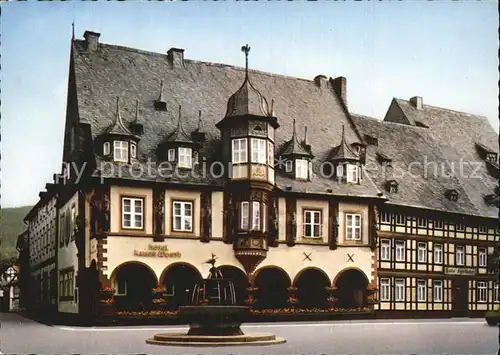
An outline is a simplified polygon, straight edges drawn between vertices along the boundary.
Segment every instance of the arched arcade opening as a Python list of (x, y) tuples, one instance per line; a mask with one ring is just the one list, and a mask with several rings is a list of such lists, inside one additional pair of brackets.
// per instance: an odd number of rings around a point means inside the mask
[(366, 305), (366, 291), (368, 284), (368, 280), (364, 273), (357, 269), (348, 269), (341, 272), (337, 277), (335, 281), (335, 285), (337, 289), (338, 307), (343, 308), (357, 308)]
[(192, 265), (185, 263), (176, 263), (171, 265), (170, 265), (163, 271), (161, 279), (161, 285), (166, 289), (166, 301), (167, 303), (166, 308), (171, 309), (178, 309), (178, 307), (190, 304), (194, 287), (196, 283), (202, 279), (200, 272)]
[(262, 268), (257, 271), (254, 277), (253, 286), (258, 288), (256, 295), (257, 300), (253, 307), (257, 309), (276, 309), (288, 307), (287, 301), (289, 293), (287, 289), (291, 286), (291, 281), (287, 273), (281, 268), (271, 266)]
[(157, 284), (156, 274), (147, 266), (141, 263), (135, 262), (129, 262), (121, 265), (115, 269), (112, 277), (115, 303), (118, 310), (140, 311), (150, 309), (152, 302), (152, 290)]
[(327, 303), (328, 293), (326, 289), (330, 284), (330, 280), (327, 274), (322, 270), (315, 268), (307, 268), (302, 270), (301, 270), (294, 280), (294, 285), (297, 289), (298, 306), (302, 308), (327, 308), (328, 304)]
[(238, 305), (244, 305), (244, 301), (247, 293), (246, 288), (249, 287), (249, 281), (244, 271), (234, 266), (227, 265), (223, 265), (218, 267), (222, 274), (223, 278), (227, 278), (232, 280), (235, 288), (236, 301)]

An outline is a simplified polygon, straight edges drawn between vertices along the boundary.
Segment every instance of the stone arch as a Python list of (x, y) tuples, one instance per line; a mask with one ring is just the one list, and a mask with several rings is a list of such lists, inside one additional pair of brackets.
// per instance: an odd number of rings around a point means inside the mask
[(274, 265), (269, 265), (261, 267), (252, 274), (250, 282), (252, 286), (255, 286), (255, 280), (259, 273), (267, 269), (277, 269), (281, 272), (287, 276), (289, 284), (292, 285), (292, 281), (289, 275), (282, 267)]
[(202, 280), (202, 275), (196, 267), (188, 263), (181, 262), (177, 262), (169, 265), (165, 268), (161, 275), (159, 284), (165, 288), (166, 292), (167, 309), (176, 309), (181, 306), (188, 305), (191, 303), (192, 293), (196, 283)]
[(156, 275), (152, 269), (147, 265), (141, 262), (135, 261), (128, 261), (116, 267), (111, 274), (110, 280), (115, 291), (114, 299), (118, 310), (122, 309), (136, 311), (148, 310), (152, 307), (152, 289), (157, 286), (158, 282)]
[(221, 271), (223, 278), (227, 278), (232, 279), (235, 289), (236, 300), (237, 304), (242, 305), (244, 304), (244, 300), (247, 294), (246, 289), (250, 284), (246, 273), (241, 269), (235, 266), (229, 265), (221, 265), (216, 268)]
[(328, 292), (325, 287), (330, 286), (330, 277), (322, 270), (315, 267), (308, 267), (301, 270), (296, 276), (293, 284), (297, 289), (297, 297), (299, 302), (299, 306), (303, 308), (327, 308), (328, 304), (327, 303)]
[(289, 294), (288, 287), (291, 287), (291, 280), (288, 274), (282, 268), (275, 266), (267, 266), (258, 270), (253, 277), (253, 286), (258, 288), (256, 295), (257, 300), (253, 307), (260, 309), (284, 308), (288, 306), (287, 301)]
[(337, 288), (336, 293), (338, 300), (338, 307), (343, 308), (358, 308), (366, 305), (366, 290), (369, 283), (369, 280), (365, 273), (361, 270), (353, 267), (354, 268), (347, 268), (343, 270), (335, 277), (333, 285)]

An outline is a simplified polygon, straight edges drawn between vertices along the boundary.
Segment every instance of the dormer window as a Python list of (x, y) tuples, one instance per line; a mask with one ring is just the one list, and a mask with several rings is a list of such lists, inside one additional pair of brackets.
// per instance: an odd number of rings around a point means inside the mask
[(178, 166), (184, 168), (191, 168), (192, 166), (192, 148), (180, 147), (178, 149), (178, 158), (179, 156)]
[(175, 161), (175, 149), (169, 149), (168, 152), (168, 161), (173, 162)]
[(386, 190), (390, 193), (397, 193), (398, 191), (398, 184), (395, 180), (391, 180), (386, 183)]
[(486, 159), (487, 161), (492, 163), (496, 163), (497, 159), (497, 154), (495, 153), (487, 153), (486, 155)]
[(120, 162), (128, 162), (128, 142), (124, 141), (114, 141), (114, 160)]
[(239, 229), (244, 231), (249, 230), (253, 230), (266, 231), (265, 219), (266, 213), (266, 205), (257, 201), (241, 201), (240, 204)]
[(449, 189), (446, 193), (447, 198), (451, 201), (457, 201), (458, 197), (458, 192), (456, 190), (452, 189), (450, 191)]
[(296, 159), (295, 161), (296, 167), (295, 165), (295, 170), (296, 178), (299, 179), (308, 179), (308, 161), (304, 159)]
[(107, 155), (106, 156), (110, 154), (110, 144), (109, 142), (105, 142), (103, 145), (103, 155)]
[(135, 143), (131, 143), (130, 148), (131, 159), (132, 158), (136, 158), (137, 154), (137, 145)]
[(293, 164), (292, 160), (286, 160), (286, 161), (285, 165), (286, 163), (285, 170), (286, 172), (291, 173), (293, 170)]

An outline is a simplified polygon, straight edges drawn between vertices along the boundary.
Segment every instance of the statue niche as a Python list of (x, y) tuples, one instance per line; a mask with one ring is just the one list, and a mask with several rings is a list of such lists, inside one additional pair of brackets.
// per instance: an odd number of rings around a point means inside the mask
[(332, 225), (330, 242), (329, 246), (330, 250), (335, 250), (337, 247), (338, 239), (338, 235), (339, 225), (338, 223), (336, 214), (332, 216)]
[(93, 194), (91, 201), (91, 233), (96, 235), (100, 235), (109, 232), (109, 217), (110, 205), (108, 192), (100, 191)]
[(277, 198), (273, 198), (273, 204), (270, 212), (269, 219), (269, 245), (273, 247), (277, 247), (278, 245), (279, 231), (279, 215), (277, 202)]
[(203, 227), (201, 239), (202, 242), (209, 242), (212, 232), (211, 223), (212, 225), (212, 219), (211, 200), (207, 194), (203, 194), (202, 196), (203, 204)]
[(155, 211), (155, 226), (154, 241), (164, 241), (164, 220), (165, 222), (164, 216), (165, 214), (164, 209), (164, 205), (165, 195), (164, 191), (157, 191), (155, 194), (155, 207), (154, 205)]

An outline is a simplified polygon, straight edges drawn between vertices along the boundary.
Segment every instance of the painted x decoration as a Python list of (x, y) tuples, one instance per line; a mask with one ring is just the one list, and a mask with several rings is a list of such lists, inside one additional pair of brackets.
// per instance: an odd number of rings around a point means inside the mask
[(354, 256), (354, 254), (349, 254), (348, 252), (347, 256), (348, 258), (348, 262), (354, 262), (353, 258)]
[(311, 260), (310, 255), (313, 253), (309, 253), (303, 252), (303, 253), (305, 257), (303, 260), (303, 261), (307, 260), (312, 261), (312, 258)]

